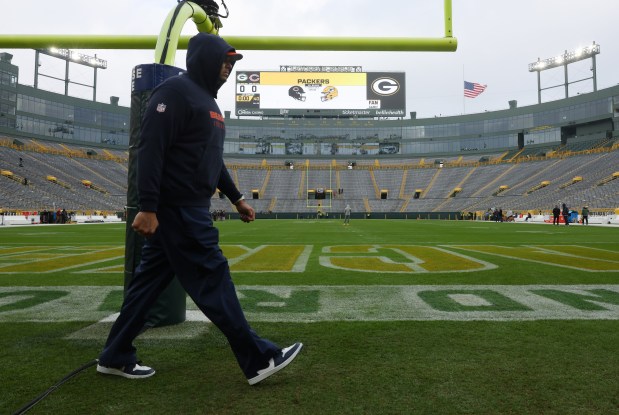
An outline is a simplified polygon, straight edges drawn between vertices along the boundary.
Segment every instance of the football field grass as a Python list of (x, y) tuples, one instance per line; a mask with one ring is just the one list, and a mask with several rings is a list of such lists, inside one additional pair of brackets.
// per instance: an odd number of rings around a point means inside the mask
[[(139, 357), (158, 372), (152, 378), (135, 381), (98, 375), (92, 366), (69, 380), (27, 412), (34, 414), (590, 414), (619, 414), (619, 229), (593, 226), (414, 220), (354, 220), (350, 226), (331, 220), (260, 220), (248, 225), (238, 221), (218, 222), (224, 254), (228, 257), (241, 303), (252, 326), (260, 334), (283, 346), (301, 340), (306, 346), (297, 359), (283, 371), (253, 387), (247, 384), (224, 338), (187, 300), (187, 321), (178, 325), (151, 329), (136, 339)], [(0, 414), (14, 413), (77, 368), (97, 357), (122, 300), (125, 224), (0, 227)]]

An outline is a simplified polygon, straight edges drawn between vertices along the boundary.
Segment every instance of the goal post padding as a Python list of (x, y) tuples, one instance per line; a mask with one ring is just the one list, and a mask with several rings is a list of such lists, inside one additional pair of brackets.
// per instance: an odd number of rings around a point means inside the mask
[[(144, 64), (133, 67), (130, 115), (130, 131), (128, 169), (128, 179), (126, 217), (125, 259), (124, 280), (124, 287), (125, 293), (139, 263), (141, 258), (141, 252), (144, 241), (142, 236), (133, 231), (131, 225), (138, 212), (137, 169), (137, 151), (140, 140), (140, 133), (143, 114), (147, 107), (148, 101), (154, 88), (166, 79), (180, 73), (184, 70), (169, 65), (157, 64)], [(175, 277), (168, 287), (164, 290), (146, 316), (146, 327), (153, 327), (177, 324), (186, 320), (186, 293)]]

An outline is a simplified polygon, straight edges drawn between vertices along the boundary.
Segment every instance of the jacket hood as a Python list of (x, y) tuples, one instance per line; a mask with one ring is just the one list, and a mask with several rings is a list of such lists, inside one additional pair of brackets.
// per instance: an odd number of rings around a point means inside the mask
[(190, 39), (189, 42), (186, 61), (187, 73), (192, 80), (211, 93), (216, 99), (218, 90), (223, 84), (220, 80), (220, 72), (225, 56), (229, 52), (235, 52), (235, 49), (219, 36), (205, 33), (199, 33)]

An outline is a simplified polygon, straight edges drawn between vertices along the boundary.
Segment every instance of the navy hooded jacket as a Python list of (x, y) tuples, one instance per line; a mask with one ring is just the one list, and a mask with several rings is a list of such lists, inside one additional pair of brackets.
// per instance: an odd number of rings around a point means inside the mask
[(223, 162), (223, 146), (225, 135), (224, 119), (215, 99), (221, 85), (220, 72), (226, 53), (236, 51), (221, 38), (215, 35), (200, 33), (190, 39), (187, 54), (187, 73), (171, 77), (154, 89), (144, 114), (137, 156), (137, 174), (139, 205), (141, 211), (156, 212), (159, 205), (210, 207), (210, 199), (218, 187), (233, 203), (242, 198)]

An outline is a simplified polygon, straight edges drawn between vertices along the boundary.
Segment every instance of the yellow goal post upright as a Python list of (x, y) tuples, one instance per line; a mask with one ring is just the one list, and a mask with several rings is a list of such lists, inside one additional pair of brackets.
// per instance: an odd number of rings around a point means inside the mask
[[(203, 8), (194, 2), (183, 0), (169, 12), (159, 35), (130, 35), (40, 34), (33, 35), (23, 34), (0, 34), (0, 49), (44, 49), (48, 48), (85, 49), (130, 49), (155, 50), (155, 62), (161, 65), (174, 65), (175, 53), (177, 49), (187, 49), (191, 36), (181, 36), (181, 31), (186, 21), (192, 18), (198, 31), (220, 35), (221, 22), (216, 19), (211, 20)], [(452, 36), (452, 0), (444, 0), (444, 37), (432, 38), (392, 37), (325, 37), (263, 36), (251, 37), (225, 36), (226, 41), (239, 50), (352, 51), (408, 52), (416, 51), (435, 52), (455, 52), (457, 48), (457, 39)], [(162, 301), (160, 312), (179, 320), (184, 320), (184, 296), (182, 301)], [(137, 251), (140, 241), (124, 241), (134, 248), (134, 255), (125, 254), (125, 264), (138, 260)], [(127, 206), (132, 206), (131, 193), (128, 188)], [(174, 293), (179, 299), (184, 294), (179, 288)], [(332, 191), (331, 167), (329, 167), (329, 187)], [(331, 195), (325, 208), (331, 208)], [(127, 228), (127, 235), (134, 235)], [(310, 171), (308, 164), (306, 174)]]
[[(305, 173), (306, 190), (305, 194), (306, 200), (306, 207), (310, 209), (316, 209), (317, 214), (320, 208), (325, 209), (325, 208), (332, 209), (333, 189), (333, 170), (331, 162), (328, 166), (329, 174), (328, 184), (319, 182), (312, 183), (312, 187), (310, 188), (310, 165), (308, 160), (305, 165)], [(324, 199), (317, 199), (318, 188), (322, 188), (324, 192)], [(314, 193), (314, 199), (310, 198), (310, 194)]]
[[(144, 239), (133, 231), (131, 225), (138, 212), (137, 169), (137, 150), (142, 139), (140, 134), (143, 116), (153, 90), (165, 80), (182, 72), (182, 69), (174, 66), (179, 36), (186, 22), (192, 18), (199, 32), (217, 34), (220, 24), (217, 16), (208, 15), (204, 9), (196, 3), (186, 1), (178, 3), (169, 13), (162, 26), (155, 49), (154, 62), (139, 64), (133, 68), (132, 73), (128, 170), (126, 217), (125, 259), (125, 292), (135, 277), (137, 267), (141, 260), (141, 255)], [(178, 279), (174, 278), (149, 309), (145, 317), (145, 327), (157, 327), (177, 324), (186, 320), (186, 294)]]
[[(264, 36), (224, 36), (227, 42), (239, 50), (264, 50), (329, 51), (360, 51), (405, 52), (423, 51), (428, 52), (453, 52), (457, 50), (458, 42), (452, 31), (452, 0), (444, 0), (444, 37), (336, 37)], [(104, 35), (64, 34), (0, 34), (0, 48), (19, 49), (59, 48), (76, 49), (140, 49), (145, 50), (154, 49), (162, 39), (156, 35)], [(189, 18), (193, 18), (198, 30), (202, 32), (217, 33), (217, 29), (213, 30), (213, 23), (207, 18), (199, 19), (206, 14), (200, 7), (189, 1), (185, 1), (186, 7), (181, 12)], [(171, 33), (179, 36), (174, 46), (180, 49), (187, 49), (190, 36), (180, 36), (180, 33)], [(172, 52), (167, 56), (174, 56)], [(378, 29), (372, 26), (372, 30)]]

